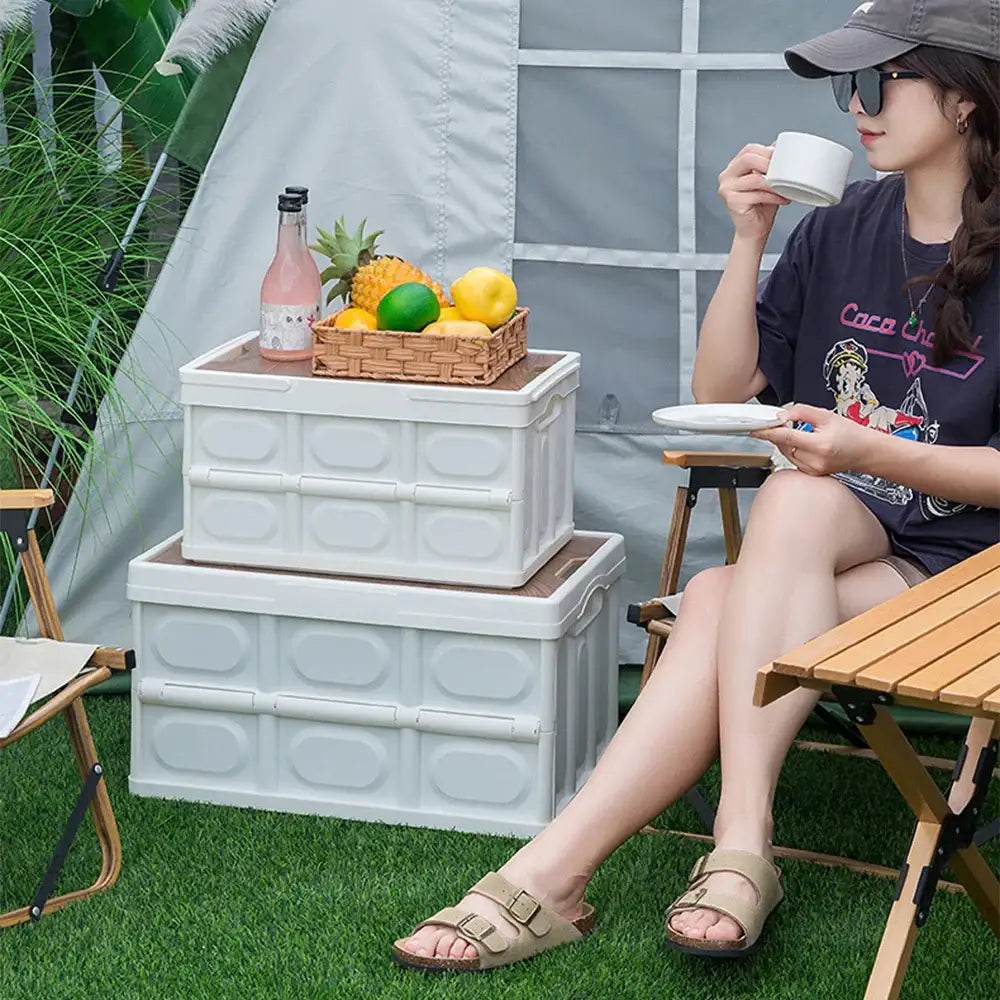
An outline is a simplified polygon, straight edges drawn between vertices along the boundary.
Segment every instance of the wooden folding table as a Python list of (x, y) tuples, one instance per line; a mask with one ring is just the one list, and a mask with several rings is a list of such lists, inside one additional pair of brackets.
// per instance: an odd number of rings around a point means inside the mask
[[(1000, 731), (1000, 545), (996, 545), (785, 655), (758, 673), (754, 702), (763, 707), (799, 687), (832, 692), (861, 731), (917, 818), (917, 828), (898, 882), (892, 907), (864, 1000), (894, 1000), (898, 997), (919, 928), (926, 922), (937, 884), (945, 867), (950, 867), (996, 936), (1000, 937), (1000, 884), (979, 851), (984, 802), (997, 760)], [(948, 799), (941, 793), (887, 709), (894, 704), (932, 709), (969, 716), (972, 722), (958, 758)]]

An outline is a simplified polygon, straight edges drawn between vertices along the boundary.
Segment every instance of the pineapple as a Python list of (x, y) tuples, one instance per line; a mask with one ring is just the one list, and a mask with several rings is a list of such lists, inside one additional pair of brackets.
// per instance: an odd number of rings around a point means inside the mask
[(320, 240), (310, 248), (330, 258), (331, 266), (322, 272), (321, 278), (324, 284), (335, 279), (337, 283), (327, 296), (327, 304), (340, 295), (345, 303), (375, 315), (380, 301), (391, 290), (404, 283), (413, 282), (422, 283), (433, 290), (443, 308), (453, 306), (440, 285), (410, 262), (394, 256), (376, 254), (376, 241), (385, 231), (378, 231), (366, 236), (364, 232), (366, 220), (362, 222), (354, 236), (347, 233), (342, 217), (336, 224), (333, 235), (317, 227)]

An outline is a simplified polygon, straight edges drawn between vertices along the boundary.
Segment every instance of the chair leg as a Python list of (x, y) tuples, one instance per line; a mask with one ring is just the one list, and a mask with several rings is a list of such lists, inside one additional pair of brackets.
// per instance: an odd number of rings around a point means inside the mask
[[(120, 873), (122, 861), (122, 849), (119, 833), (103, 775), (98, 778), (89, 807), (92, 813), (102, 853), (102, 867), (97, 880), (88, 888), (71, 892), (45, 900), (38, 898), (30, 905), (0, 914), (0, 929), (39, 919), (43, 912), (56, 911), (78, 900), (84, 899), (106, 890), (115, 883)], [(95, 768), (101, 770), (83, 706), (78, 698), (64, 711), (74, 753), (82, 781), (86, 782)]]
[[(78, 697), (67, 706), (64, 712), (71, 744), (81, 779), (85, 786), (95, 773), (98, 778), (89, 804), (102, 852), (101, 872), (91, 887), (44, 900), (38, 899), (32, 904), (0, 915), (0, 928), (39, 919), (43, 911), (58, 911), (73, 902), (106, 890), (117, 880), (122, 865), (122, 848), (118, 829), (82, 700)], [(64, 638), (35, 533), (28, 532), (28, 545), (22, 559), (23, 569), (42, 635), (58, 641)], [(67, 850), (69, 843), (59, 846)]]
[(63, 641), (64, 637), (46, 572), (44, 563), (35, 532), (30, 530), (27, 541), (28, 546), (22, 557), (22, 567), (28, 587), (30, 598), (38, 620), (42, 636), (58, 641)]
[(720, 487), (719, 492), (723, 530), (726, 552), (727, 565), (735, 564), (738, 558), (742, 544), (742, 530), (739, 511), (737, 490), (733, 487)]
[[(687, 487), (682, 486), (677, 488), (657, 597), (675, 593), (677, 589), (693, 504)], [(639, 687), (640, 692), (648, 680), (663, 649), (665, 637), (650, 633)]]

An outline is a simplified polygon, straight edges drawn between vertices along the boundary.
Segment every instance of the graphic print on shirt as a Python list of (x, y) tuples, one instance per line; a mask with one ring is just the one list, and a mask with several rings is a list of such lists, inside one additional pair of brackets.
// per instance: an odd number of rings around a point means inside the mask
[[(834, 397), (836, 413), (860, 425), (888, 434), (933, 444), (938, 440), (940, 424), (930, 419), (919, 376), (914, 378), (898, 408), (882, 404), (869, 383), (869, 361), (867, 349), (854, 338), (838, 341), (826, 355), (823, 367), (824, 381)], [(882, 477), (853, 471), (845, 471), (834, 476), (842, 482), (868, 495), (897, 506), (907, 506), (915, 497), (912, 489)], [(919, 506), (924, 519), (948, 517), (967, 509), (968, 505), (920, 493)]]

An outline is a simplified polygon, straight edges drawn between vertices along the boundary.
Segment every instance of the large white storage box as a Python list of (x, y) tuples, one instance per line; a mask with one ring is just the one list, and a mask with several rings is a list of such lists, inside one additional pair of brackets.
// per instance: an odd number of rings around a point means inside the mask
[(136, 794), (497, 834), (531, 836), (538, 832), (581, 786), (618, 725), (618, 582), (624, 570), (624, 545), (621, 536), (580, 532), (525, 586), (514, 591), (447, 587), (193, 564), (182, 559), (179, 535), (133, 561), (128, 572), (138, 667), (133, 679), (131, 789)]
[(183, 556), (196, 561), (511, 588), (520, 586), (572, 537), (575, 402), (580, 362), (578, 353), (531, 353), (488, 388), (312, 377), (308, 363), (269, 362), (260, 358), (255, 334), (248, 333), (181, 368), (181, 398), (185, 415)]

